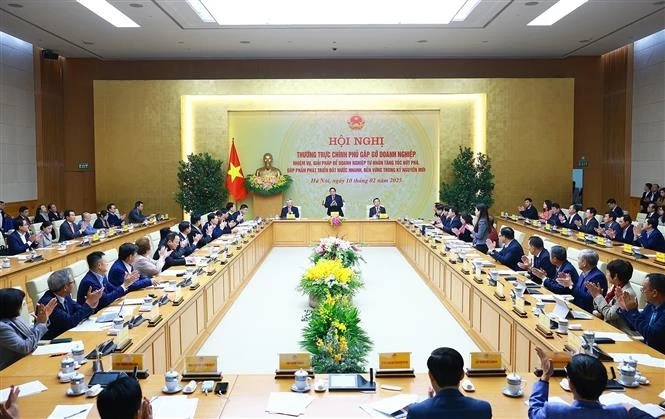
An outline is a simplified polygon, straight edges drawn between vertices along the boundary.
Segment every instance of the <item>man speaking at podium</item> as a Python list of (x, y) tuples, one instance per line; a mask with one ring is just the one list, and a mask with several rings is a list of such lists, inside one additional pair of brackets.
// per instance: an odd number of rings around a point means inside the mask
[(329, 194), (323, 202), (323, 206), (327, 208), (327, 215), (330, 216), (332, 212), (338, 212), (341, 217), (345, 216), (343, 212), (342, 207), (344, 203), (342, 196), (336, 194), (336, 190), (333, 186), (329, 190)]

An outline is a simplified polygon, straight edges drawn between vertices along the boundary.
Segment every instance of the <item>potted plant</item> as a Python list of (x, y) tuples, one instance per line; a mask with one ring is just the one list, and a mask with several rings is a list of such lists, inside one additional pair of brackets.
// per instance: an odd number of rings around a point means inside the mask
[(225, 179), (222, 168), (222, 161), (215, 159), (208, 153), (202, 153), (198, 154), (189, 154), (186, 161), (180, 161), (177, 175), (178, 181), (178, 189), (176, 193), (175, 200), (182, 206), (184, 211), (204, 214), (213, 209), (218, 207), (227, 201), (228, 193), (225, 187)]
[(337, 259), (321, 259), (303, 273), (298, 289), (304, 294), (309, 296), (311, 307), (315, 307), (326, 295), (352, 297), (363, 285), (359, 272), (355, 271), (351, 268), (344, 266), (341, 260)]

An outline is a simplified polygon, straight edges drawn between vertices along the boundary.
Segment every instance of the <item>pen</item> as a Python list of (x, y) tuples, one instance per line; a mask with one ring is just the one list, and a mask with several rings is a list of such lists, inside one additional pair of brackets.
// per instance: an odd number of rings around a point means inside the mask
[(68, 416), (64, 416), (63, 419), (67, 419), (80, 415), (80, 414), (85, 412), (89, 409), (84, 409), (82, 410), (77, 412), (69, 415)]
[(54, 357), (63, 356), (68, 354), (68, 352), (64, 352), (60, 353), (55, 353), (50, 355), (49, 357)]

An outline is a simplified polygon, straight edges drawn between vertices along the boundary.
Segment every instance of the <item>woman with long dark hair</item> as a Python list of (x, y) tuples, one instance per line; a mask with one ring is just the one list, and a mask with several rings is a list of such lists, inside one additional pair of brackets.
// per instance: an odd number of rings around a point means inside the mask
[(476, 222), (474, 227), (473, 236), (473, 246), (478, 250), (484, 253), (487, 253), (488, 249), (486, 242), (490, 232), (491, 227), (489, 214), (487, 205), (483, 203), (478, 203), (475, 207)]
[(543, 212), (539, 214), (539, 219), (544, 222), (546, 222), (552, 215), (554, 211), (552, 207), (552, 201), (547, 199), (543, 203)]

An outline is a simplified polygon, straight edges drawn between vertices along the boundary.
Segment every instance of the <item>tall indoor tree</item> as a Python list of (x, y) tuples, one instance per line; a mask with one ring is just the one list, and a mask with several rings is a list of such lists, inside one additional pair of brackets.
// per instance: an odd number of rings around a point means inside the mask
[(441, 186), (440, 198), (444, 202), (455, 207), (461, 211), (472, 212), (477, 203), (484, 203), (490, 206), (493, 202), (494, 176), (491, 170), (491, 161), (488, 155), (479, 152), (475, 156), (470, 147), (460, 147), (458, 156), (452, 161), (452, 180), (449, 182), (443, 182)]
[(180, 161), (177, 175), (178, 181), (178, 188), (175, 199), (183, 208), (187, 212), (192, 212), (200, 214), (204, 214), (225, 204), (228, 196), (228, 192), (225, 186), (225, 179), (222, 167), (223, 163), (222, 160), (215, 159), (208, 153), (200, 153), (198, 154), (189, 154), (186, 161)]

